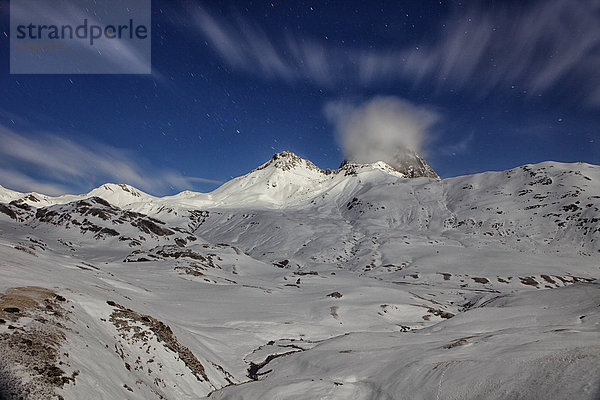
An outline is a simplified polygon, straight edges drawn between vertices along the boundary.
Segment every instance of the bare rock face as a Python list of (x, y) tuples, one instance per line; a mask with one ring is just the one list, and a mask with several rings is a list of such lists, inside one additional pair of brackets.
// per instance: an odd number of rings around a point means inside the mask
[(400, 154), (396, 155), (392, 161), (387, 163), (395, 169), (410, 178), (427, 177), (429, 178), (440, 179), (436, 172), (430, 167), (424, 159), (415, 152), (411, 150), (407, 150)]
[(62, 349), (66, 341), (66, 324), (70, 322), (70, 312), (66, 306), (68, 302), (66, 298), (48, 289), (34, 286), (9, 288), (5, 293), (0, 293), (0, 326), (7, 325), (0, 333), (0, 399), (62, 399), (55, 391), (73, 383), (80, 372), (71, 368), (68, 361), (69, 353)]

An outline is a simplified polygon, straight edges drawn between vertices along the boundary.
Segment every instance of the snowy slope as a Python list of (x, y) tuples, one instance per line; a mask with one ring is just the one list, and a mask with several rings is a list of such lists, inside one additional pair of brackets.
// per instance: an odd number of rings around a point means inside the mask
[(0, 190), (0, 397), (52, 398), (52, 393), (68, 398), (184, 399), (205, 397), (225, 399), (282, 398), (298, 399), (507, 398), (599, 398), (600, 380), (595, 372), (600, 368), (600, 295), (596, 281), (600, 274), (600, 166), (545, 162), (508, 170), (440, 180), (426, 177), (411, 178), (384, 163), (366, 164), (347, 163), (338, 169), (325, 171), (287, 151), (210, 193), (185, 192), (159, 199), (126, 185), (106, 184), (84, 195), (47, 196)]
[(268, 366), (274, 370), (262, 380), (218, 391), (211, 399), (259, 399), (266, 398), (313, 399), (317, 398), (362, 399), (471, 399), (475, 398), (496, 399), (518, 398), (533, 399), (597, 398), (600, 394), (598, 383), (598, 369), (600, 365), (600, 341), (598, 303), (600, 292), (599, 284), (578, 285), (567, 288), (498, 297), (482, 306), (466, 311), (447, 321), (421, 330), (417, 333), (354, 333), (324, 341), (309, 351), (278, 359)]
[(54, 197), (41, 194), (35, 192), (23, 193), (10, 190), (0, 186), (0, 202), (7, 203), (14, 201), (20, 201), (36, 207), (40, 207), (59, 204), (63, 204), (92, 197), (99, 197), (113, 204), (123, 207), (129, 204), (135, 203), (152, 201), (156, 198), (126, 184), (117, 184), (107, 183), (85, 194), (79, 195), (65, 195)]

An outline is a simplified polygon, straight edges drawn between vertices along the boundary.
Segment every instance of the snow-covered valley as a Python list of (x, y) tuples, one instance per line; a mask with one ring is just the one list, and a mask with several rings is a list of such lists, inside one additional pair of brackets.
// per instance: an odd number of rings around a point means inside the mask
[(324, 171), (291, 153), (281, 153), (249, 174), (229, 181), (211, 193), (184, 192), (159, 199), (126, 185), (106, 184), (84, 195), (47, 196), (0, 189), (0, 393), (2, 398), (195, 399), (460, 399), (552, 398), (597, 399), (600, 393), (600, 166), (551, 162), (441, 180), (427, 177), (409, 178), (382, 162), (366, 165), (347, 163), (337, 170)]

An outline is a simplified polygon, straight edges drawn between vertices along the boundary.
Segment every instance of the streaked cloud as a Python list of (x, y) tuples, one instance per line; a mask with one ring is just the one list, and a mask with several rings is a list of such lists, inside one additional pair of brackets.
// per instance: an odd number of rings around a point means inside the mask
[(72, 193), (72, 188), (59, 183), (39, 180), (18, 171), (0, 167), (0, 185), (7, 188), (24, 192), (29, 192), (33, 191), (52, 196), (56, 196), (69, 193)]
[(281, 48), (276, 48), (274, 43), (260, 27), (253, 25), (247, 20), (238, 17), (234, 24), (218, 19), (199, 7), (192, 15), (197, 27), (206, 37), (210, 43), (231, 67), (243, 70), (254, 71), (268, 77), (275, 77), (287, 80), (295, 80), (297, 73), (293, 67), (293, 63), (282, 54)]
[(589, 89), (600, 87), (600, 78), (596, 72), (600, 69), (600, 18), (592, 2), (584, 0), (553, 0), (534, 4), (518, 4), (499, 6), (495, 9), (472, 7), (459, 17), (450, 18), (445, 28), (434, 41), (406, 52), (402, 57), (406, 62), (402, 70), (405, 77), (434, 78), (440, 88), (476, 88), (482, 98), (498, 87), (515, 88), (532, 96), (544, 93), (558, 87), (576, 89), (571, 95), (585, 100), (589, 99)]
[(175, 190), (191, 189), (198, 183), (218, 184), (223, 182), (197, 177), (188, 177), (171, 170), (152, 167), (148, 161), (126, 150), (97, 143), (82, 144), (50, 133), (39, 133), (28, 135), (15, 132), (0, 125), (0, 185), (19, 191), (36, 191), (48, 194), (63, 194), (67, 191), (84, 192), (105, 182), (126, 183), (153, 194), (171, 193)]
[(484, 98), (497, 89), (506, 90), (516, 89), (529, 96), (542, 95), (553, 90), (568, 91), (572, 100), (600, 107), (600, 28), (600, 16), (598, 2), (593, 0), (550, 0), (531, 3), (498, 3), (493, 7), (484, 7), (475, 2), (463, 7), (458, 7), (444, 20), (439, 22), (439, 28), (417, 42), (406, 42), (390, 48), (354, 48), (304, 36), (268, 34), (264, 28), (240, 16), (228, 20), (216, 16), (201, 8), (192, 11), (196, 29), (203, 34), (207, 42), (233, 69), (287, 82), (302, 81), (329, 87), (350, 84), (372, 86), (398, 81), (412, 83), (417, 87), (432, 83), (437, 90), (463, 90)]

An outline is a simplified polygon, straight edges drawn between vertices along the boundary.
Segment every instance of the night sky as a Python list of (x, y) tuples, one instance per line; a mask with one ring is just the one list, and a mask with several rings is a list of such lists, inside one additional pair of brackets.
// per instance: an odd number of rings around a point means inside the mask
[(337, 168), (344, 158), (336, 125), (326, 111), (334, 104), (358, 107), (377, 98), (393, 99), (436, 116), (421, 137), (421, 150), (432, 167), (443, 177), (509, 168), (547, 160), (600, 164), (600, 2), (596, 0), (490, 1), (465, 2), (429, 1), (152, 1), (152, 75), (9, 75), (9, 1), (0, 0), (0, 185), (19, 191), (37, 191), (48, 194), (83, 193), (106, 182), (128, 183), (155, 195), (173, 194), (185, 189), (208, 191), (234, 176), (245, 174), (280, 151), (290, 150), (324, 168)]

